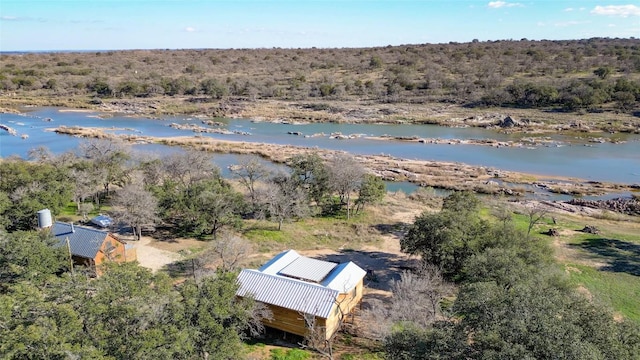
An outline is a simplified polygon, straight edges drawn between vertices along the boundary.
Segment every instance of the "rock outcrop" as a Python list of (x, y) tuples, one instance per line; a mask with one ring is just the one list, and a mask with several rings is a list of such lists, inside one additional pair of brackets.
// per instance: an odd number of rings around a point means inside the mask
[(640, 216), (640, 200), (633, 198), (614, 198), (616, 199), (604, 200), (596, 200), (573, 199), (567, 202), (568, 204), (582, 206), (597, 209), (602, 209), (629, 215)]

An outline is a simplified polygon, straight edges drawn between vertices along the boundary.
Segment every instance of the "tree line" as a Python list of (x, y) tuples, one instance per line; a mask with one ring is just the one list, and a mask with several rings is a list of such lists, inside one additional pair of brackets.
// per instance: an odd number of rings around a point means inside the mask
[(365, 100), (383, 103), (409, 103), (442, 102), (473, 106), (514, 106), (532, 108), (555, 108), (566, 111), (587, 110), (612, 110), (626, 112), (636, 109), (640, 100), (640, 40), (634, 38), (626, 39), (593, 38), (583, 40), (549, 41), (512, 40), (462, 43), (410, 45), (352, 49), (267, 49), (110, 51), (90, 53), (32, 53), (0, 56), (0, 90), (16, 94), (59, 97), (64, 96), (95, 97), (95, 102), (100, 103), (100, 98), (187, 97), (196, 102), (201, 101), (273, 99), (299, 101), (321, 98), (341, 101), (352, 100)]
[(3, 159), (0, 171), (0, 223), (8, 232), (35, 229), (37, 210), (49, 208), (54, 215), (60, 215), (72, 202), (83, 219), (107, 205), (105, 212), (113, 216), (116, 221), (129, 227), (136, 238), (141, 237), (143, 228), (161, 225), (177, 234), (206, 238), (215, 237), (222, 228), (239, 226), (244, 218), (269, 219), (277, 223), (279, 230), (285, 222), (319, 214), (344, 216), (348, 218), (364, 209), (365, 205), (380, 201), (386, 192), (384, 181), (368, 173), (354, 157), (344, 154), (325, 160), (314, 154), (293, 156), (285, 167), (275, 169), (256, 156), (247, 156), (231, 167), (231, 179), (224, 178), (215, 163), (213, 155), (203, 151), (187, 150), (160, 157), (134, 152), (124, 143), (116, 140), (95, 139), (81, 143), (78, 153), (69, 152), (55, 156), (43, 148), (33, 149), (29, 155), (33, 160)]

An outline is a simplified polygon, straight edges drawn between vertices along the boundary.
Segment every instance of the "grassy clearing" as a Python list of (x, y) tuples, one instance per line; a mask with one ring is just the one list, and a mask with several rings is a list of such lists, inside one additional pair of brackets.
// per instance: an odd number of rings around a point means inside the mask
[[(638, 302), (640, 295), (640, 224), (626, 218), (622, 221), (611, 218), (591, 218), (554, 214), (550, 214), (532, 229), (532, 234), (535, 238), (552, 243), (556, 252), (556, 258), (560, 265), (564, 267), (572, 283), (579, 288), (585, 288), (595, 301), (603, 303), (610, 308), (618, 315), (633, 321), (640, 323), (640, 306)], [(514, 224), (522, 230), (526, 231), (529, 221), (527, 215), (514, 215)], [(587, 224), (598, 227), (600, 234), (588, 234), (580, 231)], [(561, 233), (557, 238), (541, 234), (550, 228), (556, 228)], [(550, 216), (556, 216), (557, 223), (553, 224)]]
[(332, 250), (356, 248), (363, 244), (375, 244), (379, 239), (380, 232), (375, 227), (377, 218), (367, 213), (353, 217), (349, 220), (330, 217), (315, 217), (283, 224), (281, 230), (277, 230), (277, 224), (271, 222), (250, 220), (246, 221), (241, 231), (244, 236), (257, 245), (257, 252), (265, 253), (292, 248), (303, 250), (332, 249)]
[[(79, 222), (83, 220), (81, 214), (80, 216), (78, 212), (76, 202), (69, 202), (65, 207), (61, 209), (60, 214), (58, 214), (57, 220), (64, 221), (68, 221)], [(95, 208), (90, 212), (86, 215), (89, 219), (103, 213), (107, 213), (112, 208), (109, 206), (101, 205), (100, 208)]]
[(603, 271), (587, 266), (577, 264), (567, 263), (565, 267), (572, 283), (576, 285), (585, 287), (595, 298), (626, 318), (633, 321), (640, 323), (640, 306), (638, 302), (640, 298), (640, 277), (626, 273)]

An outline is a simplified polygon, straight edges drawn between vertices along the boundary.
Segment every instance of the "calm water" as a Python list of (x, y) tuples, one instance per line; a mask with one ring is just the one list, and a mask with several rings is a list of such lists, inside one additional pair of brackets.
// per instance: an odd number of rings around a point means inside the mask
[[(595, 143), (538, 146), (534, 148), (496, 147), (473, 145), (422, 144), (414, 142), (386, 141), (358, 138), (347, 140), (330, 139), (329, 134), (339, 132), (346, 135), (359, 134), (366, 136), (416, 136), (424, 138), (459, 139), (496, 139), (501, 141), (518, 140), (521, 135), (507, 135), (476, 128), (450, 128), (428, 125), (371, 125), (349, 124), (277, 124), (239, 119), (223, 119), (227, 129), (252, 133), (248, 135), (201, 134), (212, 138), (304, 146), (347, 151), (356, 154), (384, 154), (405, 158), (458, 162), (550, 176), (555, 175), (599, 181), (608, 181), (633, 184), (640, 183), (640, 135), (627, 135), (623, 144)], [(98, 113), (74, 112), (63, 112), (55, 108), (34, 109), (25, 116), (10, 114), (0, 114), (0, 122), (17, 130), (19, 136), (12, 136), (0, 129), (0, 157), (15, 155), (26, 158), (29, 149), (44, 145), (56, 154), (76, 148), (81, 140), (77, 138), (45, 131), (62, 125), (111, 128), (124, 130), (113, 130), (119, 134), (137, 134), (162, 137), (183, 136), (193, 136), (193, 131), (173, 129), (167, 125), (173, 122), (183, 124), (195, 124), (202, 125), (200, 120), (181, 117), (169, 117), (162, 120), (133, 118), (121, 116), (102, 119), (98, 118)], [(168, 148), (151, 145), (138, 145), (137, 148), (155, 152), (166, 152)], [(575, 141), (555, 135), (556, 140)], [(301, 132), (302, 136), (291, 135), (287, 132)], [(234, 157), (229, 157), (229, 164), (236, 162)], [(20, 138), (22, 134), (29, 135), (26, 139)], [(303, 135), (324, 134), (312, 137)], [(49, 117), (53, 121), (43, 121)]]

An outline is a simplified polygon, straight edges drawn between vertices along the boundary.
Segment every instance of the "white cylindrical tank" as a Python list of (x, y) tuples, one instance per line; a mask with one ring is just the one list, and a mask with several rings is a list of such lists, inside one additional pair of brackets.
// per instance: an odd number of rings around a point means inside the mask
[(44, 209), (37, 212), (38, 220), (38, 227), (41, 228), (48, 228), (52, 226), (52, 218), (51, 211), (48, 209)]

